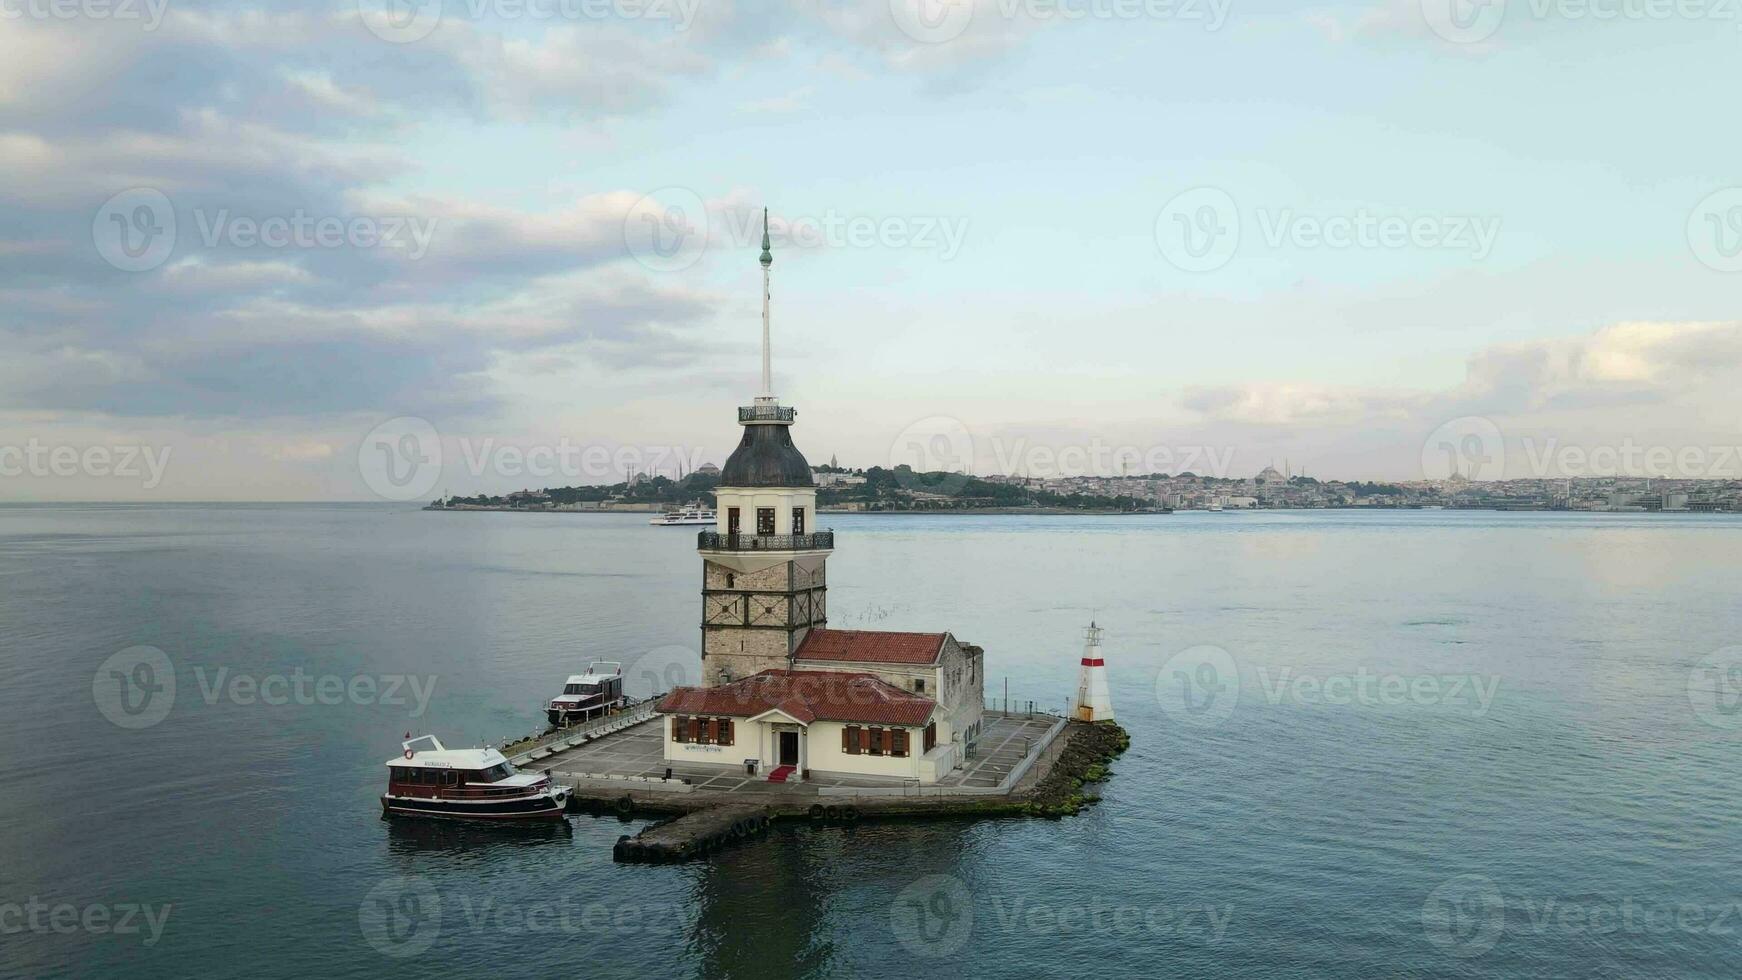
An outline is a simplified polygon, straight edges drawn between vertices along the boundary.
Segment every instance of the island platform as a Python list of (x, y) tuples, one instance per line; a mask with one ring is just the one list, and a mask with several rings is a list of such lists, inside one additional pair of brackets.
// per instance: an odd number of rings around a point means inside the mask
[(613, 850), (617, 861), (659, 863), (692, 860), (765, 834), (778, 821), (825, 825), (881, 820), (1066, 815), (1095, 800), (1082, 792), (1082, 784), (1105, 778), (1107, 762), (1129, 745), (1125, 733), (1115, 725), (1084, 723), (1036, 710), (987, 710), (978, 747), (964, 765), (933, 784), (899, 783), (860, 776), (812, 772), (804, 782), (774, 782), (744, 765), (671, 763), (663, 759), (660, 716), (647, 704), (621, 715), (507, 748), (516, 767), (547, 772), (553, 781), (569, 787), (571, 812), (660, 819), (637, 834), (620, 838)]

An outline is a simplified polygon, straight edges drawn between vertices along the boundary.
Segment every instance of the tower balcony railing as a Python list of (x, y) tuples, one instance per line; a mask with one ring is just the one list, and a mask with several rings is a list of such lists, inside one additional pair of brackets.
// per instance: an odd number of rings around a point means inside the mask
[(820, 531), (807, 534), (791, 535), (770, 535), (724, 534), (714, 531), (701, 531), (698, 536), (698, 550), (746, 552), (832, 550), (834, 542), (833, 531)]
[(738, 407), (738, 419), (740, 423), (770, 421), (792, 423), (796, 417), (796, 408), (774, 405), (756, 405)]

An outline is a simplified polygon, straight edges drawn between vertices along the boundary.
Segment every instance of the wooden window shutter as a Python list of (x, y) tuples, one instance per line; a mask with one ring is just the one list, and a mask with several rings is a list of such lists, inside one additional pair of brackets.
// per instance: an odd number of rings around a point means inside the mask
[(854, 726), (844, 726), (842, 732), (843, 740), (842, 749), (845, 754), (858, 754), (858, 728)]
[(683, 716), (673, 716), (672, 723), (673, 738), (674, 742), (683, 743), (688, 741), (686, 728), (687, 726), (687, 719)]
[(719, 744), (720, 723), (718, 718), (708, 719), (708, 741), (713, 744)]
[(905, 729), (898, 729), (893, 731), (892, 754), (899, 758), (908, 756), (909, 740), (909, 732)]
[(894, 731), (886, 728), (883, 732), (883, 752), (887, 755), (893, 754), (894, 738)]
[(734, 721), (730, 718), (724, 718), (720, 720), (720, 733), (719, 744), (725, 746), (730, 746), (734, 744)]
[(698, 717), (689, 719), (690, 729), (690, 736), (692, 741), (700, 742), (701, 738), (701, 731), (702, 719)]

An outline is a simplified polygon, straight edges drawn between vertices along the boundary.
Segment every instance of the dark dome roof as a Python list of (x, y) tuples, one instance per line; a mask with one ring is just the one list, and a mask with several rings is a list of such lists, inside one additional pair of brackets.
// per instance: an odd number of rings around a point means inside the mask
[(788, 425), (780, 424), (745, 424), (742, 440), (721, 469), (718, 485), (724, 487), (812, 487), (814, 483), (808, 462), (792, 442)]

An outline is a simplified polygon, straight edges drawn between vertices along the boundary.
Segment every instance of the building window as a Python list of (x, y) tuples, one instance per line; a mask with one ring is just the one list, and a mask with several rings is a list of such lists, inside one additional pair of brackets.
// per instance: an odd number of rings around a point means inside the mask
[(689, 718), (689, 738), (691, 742), (702, 743), (702, 734), (703, 719), (699, 718)]
[(857, 726), (845, 726), (843, 730), (843, 752), (850, 755), (861, 754), (861, 729)]
[(757, 508), (757, 535), (762, 536), (770, 536), (776, 534), (776, 512), (774, 508)]
[(913, 683), (915, 692), (922, 693), (926, 691), (926, 682), (924, 678), (915, 678)]
[(738, 535), (741, 531), (741, 512), (739, 507), (729, 507), (728, 511), (727, 534), (733, 536)]
[(895, 757), (907, 757), (909, 753), (909, 732), (905, 729), (895, 729), (892, 734), (892, 745), (890, 754)]
[(706, 719), (701, 731), (700, 744), (716, 744), (718, 733), (718, 719)]
[(923, 737), (923, 750), (928, 752), (934, 748), (937, 743), (936, 725), (933, 721), (925, 727)]
[(885, 730), (874, 727), (869, 729), (868, 754), (876, 756), (883, 756)]
[(718, 744), (724, 746), (730, 746), (734, 744), (734, 721), (730, 718), (719, 719)]
[(735, 573), (727, 573), (726, 578), (726, 588), (735, 588)]
[(689, 741), (688, 717), (682, 716), (673, 716), (672, 723), (672, 737), (674, 742), (685, 743)]
[(792, 517), (792, 533), (795, 535), (804, 535), (806, 532), (805, 521), (805, 510), (801, 507), (793, 508)]

